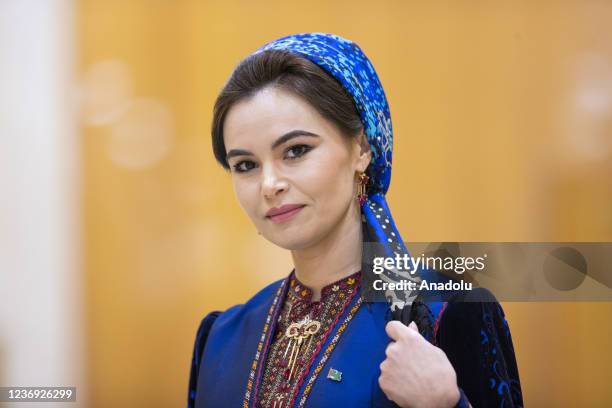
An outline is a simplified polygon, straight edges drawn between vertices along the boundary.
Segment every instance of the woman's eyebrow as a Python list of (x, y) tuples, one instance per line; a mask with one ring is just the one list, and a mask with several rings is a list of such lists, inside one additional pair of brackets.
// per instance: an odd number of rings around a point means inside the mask
[(233, 149), (229, 151), (226, 156), (226, 161), (229, 161), (229, 159), (235, 156), (251, 156), (254, 154), (253, 153), (247, 150), (237, 149)]
[[(273, 149), (285, 143), (294, 138), (301, 136), (316, 137), (321, 137), (314, 133), (303, 130), (294, 130), (285, 134), (274, 141), (271, 147)], [(237, 156), (253, 156), (253, 153), (247, 150), (239, 149), (232, 149), (227, 153), (226, 157), (226, 161), (229, 161), (230, 158)]]
[(279, 146), (285, 143), (294, 138), (301, 136), (306, 136), (319, 138), (320, 136), (314, 133), (303, 130), (293, 130), (285, 134), (272, 143), (271, 148), (274, 149)]

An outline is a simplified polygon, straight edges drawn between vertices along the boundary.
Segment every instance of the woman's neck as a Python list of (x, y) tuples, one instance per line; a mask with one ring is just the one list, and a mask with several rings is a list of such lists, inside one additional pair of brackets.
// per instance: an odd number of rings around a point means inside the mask
[(356, 272), (361, 269), (362, 244), (363, 240), (361, 226), (361, 216), (360, 209), (356, 206), (352, 206), (338, 226), (316, 245), (305, 249), (292, 251), (292, 255), (296, 276), (300, 282), (312, 290), (312, 300), (319, 300), (322, 288)]

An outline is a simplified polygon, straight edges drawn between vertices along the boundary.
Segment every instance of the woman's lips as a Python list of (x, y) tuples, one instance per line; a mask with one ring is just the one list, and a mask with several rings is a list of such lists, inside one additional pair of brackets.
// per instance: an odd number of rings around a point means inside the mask
[(304, 205), (287, 205), (279, 208), (270, 210), (266, 216), (270, 220), (275, 223), (279, 223), (287, 221), (291, 219), (297, 215), (304, 207)]

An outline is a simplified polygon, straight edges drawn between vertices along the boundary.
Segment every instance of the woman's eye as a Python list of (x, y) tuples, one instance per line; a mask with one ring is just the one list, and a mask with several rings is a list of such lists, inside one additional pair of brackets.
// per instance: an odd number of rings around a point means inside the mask
[(298, 158), (302, 156), (312, 149), (312, 147), (307, 145), (301, 144), (297, 145), (295, 145), (287, 149), (285, 157), (289, 159), (294, 159)]
[(242, 173), (247, 172), (252, 169), (256, 167), (255, 163), (252, 161), (246, 160), (244, 160), (237, 163), (232, 166), (235, 172)]

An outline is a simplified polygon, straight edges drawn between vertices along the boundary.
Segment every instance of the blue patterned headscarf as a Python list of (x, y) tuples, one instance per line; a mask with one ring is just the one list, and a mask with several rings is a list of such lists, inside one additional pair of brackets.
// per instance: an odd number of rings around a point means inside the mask
[[(364, 127), (365, 134), (372, 150), (372, 158), (367, 171), (370, 180), (367, 188), (368, 198), (361, 208), (369, 237), (379, 249), (375, 252), (392, 257), (408, 253), (396, 227), (385, 199), (385, 195), (389, 187), (391, 175), (393, 134), (389, 107), (384, 90), (376, 72), (370, 61), (357, 44), (336, 35), (323, 33), (301, 33), (280, 38), (261, 47), (255, 53), (271, 50), (282, 50), (304, 57), (316, 64), (339, 81), (352, 97)], [(417, 294), (395, 291), (386, 291), (384, 297), (394, 306), (410, 305)], [(379, 278), (388, 281), (411, 280), (417, 282), (421, 279), (417, 276), (395, 270), (386, 270)]]

